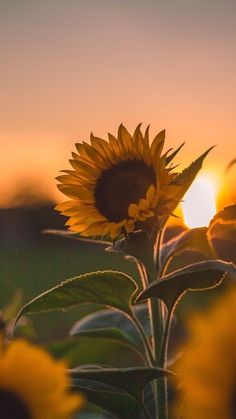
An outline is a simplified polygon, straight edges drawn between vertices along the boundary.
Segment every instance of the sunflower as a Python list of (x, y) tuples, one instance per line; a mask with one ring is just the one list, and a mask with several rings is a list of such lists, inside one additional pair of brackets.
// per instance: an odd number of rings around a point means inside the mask
[(184, 419), (235, 419), (236, 415), (236, 324), (235, 320), (236, 316), (236, 288), (227, 295), (220, 302), (207, 316), (195, 318), (191, 325), (190, 330), (192, 337), (188, 346), (184, 353), (182, 358), (177, 367), (177, 372), (182, 383), (182, 387), (184, 398), (179, 401), (178, 408), (182, 405), (181, 410), (181, 415), (175, 415)]
[(71, 418), (72, 413), (79, 409), (82, 403), (82, 397), (78, 395), (72, 394), (68, 392), (69, 379), (66, 373), (65, 366), (62, 362), (54, 361), (47, 352), (22, 340), (10, 343), (6, 348), (1, 348), (0, 359), (0, 419), (67, 419)]
[(117, 138), (108, 133), (108, 141), (91, 135), (89, 144), (85, 142), (76, 144), (77, 153), (72, 153), (71, 165), (74, 170), (66, 170), (57, 178), (60, 183), (57, 187), (71, 199), (59, 205), (55, 208), (70, 219), (66, 223), (72, 231), (77, 232), (84, 236), (102, 236), (107, 235), (114, 239), (123, 232), (127, 233), (153, 225), (161, 215), (169, 215), (176, 204), (176, 191), (179, 187), (174, 181), (177, 174), (173, 172), (173, 167), (166, 167), (182, 145), (170, 155), (161, 153), (164, 145), (165, 131), (161, 131), (153, 140), (150, 146), (149, 141), (149, 129), (147, 128), (143, 137), (139, 124), (132, 137), (123, 125), (119, 126)]

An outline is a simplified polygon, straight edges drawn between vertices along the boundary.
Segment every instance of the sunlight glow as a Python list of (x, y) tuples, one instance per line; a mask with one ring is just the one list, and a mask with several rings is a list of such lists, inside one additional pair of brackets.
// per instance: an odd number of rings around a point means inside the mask
[(191, 186), (184, 197), (182, 205), (184, 217), (184, 221), (187, 226), (191, 228), (201, 227), (208, 226), (209, 222), (213, 217), (216, 212), (215, 197), (214, 185), (211, 181), (211, 179), (206, 176), (201, 176), (196, 179)]

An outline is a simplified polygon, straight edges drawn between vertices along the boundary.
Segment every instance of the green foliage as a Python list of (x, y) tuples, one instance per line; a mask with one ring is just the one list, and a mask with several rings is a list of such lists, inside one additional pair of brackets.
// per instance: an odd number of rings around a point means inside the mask
[(173, 272), (163, 277), (159, 280), (152, 282), (145, 290), (141, 292), (137, 299), (137, 303), (151, 297), (160, 298), (166, 305), (170, 309), (174, 306), (177, 301), (184, 295), (186, 291), (190, 290), (194, 291), (199, 290), (204, 290), (209, 288), (213, 288), (220, 284), (226, 273), (227, 272), (236, 274), (235, 266), (233, 264), (217, 260), (209, 260), (207, 261), (195, 263)]
[(204, 255), (209, 258), (215, 257), (215, 253), (212, 247), (210, 242), (208, 241), (207, 232), (207, 227), (200, 227), (189, 230), (185, 231), (176, 237), (169, 241), (163, 245), (160, 251), (162, 269), (164, 268), (171, 258), (178, 255), (187, 250), (190, 251), (195, 251), (200, 253)]
[(130, 316), (132, 316), (132, 311), (130, 301), (137, 288), (133, 280), (127, 275), (121, 272), (109, 271), (96, 272), (83, 275), (70, 279), (49, 290), (35, 298), (28, 303), (22, 308), (17, 317), (16, 322), (25, 314), (30, 314), (54, 310), (64, 310), (75, 306), (79, 304), (90, 303), (95, 303), (103, 306), (112, 307), (125, 313)]
[[(150, 419), (156, 417), (163, 419), (168, 419), (166, 391), (168, 378), (174, 374), (165, 369), (171, 322), (174, 308), (181, 298), (188, 290), (193, 291), (210, 289), (220, 285), (227, 272), (234, 278), (236, 269), (233, 264), (216, 259), (212, 237), (218, 237), (220, 225), (220, 238), (226, 228), (235, 228), (236, 205), (227, 208), (215, 215), (209, 226), (186, 231), (162, 245), (162, 231), (154, 227), (150, 237), (145, 231), (136, 231), (127, 235), (113, 243), (97, 240), (93, 241), (100, 248), (130, 258), (138, 265), (140, 279), (135, 280), (125, 273), (111, 270), (104, 270), (80, 275), (59, 284), (33, 299), (20, 310), (15, 323), (25, 315), (49, 311), (64, 310), (83, 304), (91, 305), (92, 312), (79, 320), (72, 327), (68, 338), (50, 342), (44, 344), (55, 358), (67, 360), (74, 390), (84, 393), (88, 403), (103, 409), (105, 417), (110, 416), (120, 419)], [(209, 149), (173, 180), (175, 184), (182, 186), (175, 197), (177, 203), (182, 197), (196, 176)], [(165, 275), (168, 264), (171, 260), (186, 251), (196, 252), (209, 260), (192, 264)], [(76, 234), (53, 230), (52, 234), (83, 241), (91, 241), (80, 237)], [(164, 138), (164, 131), (157, 136), (154, 146), (157, 154), (161, 152)], [(183, 145), (166, 157), (169, 163)], [(167, 315), (164, 323), (163, 318), (163, 301), (167, 308)], [(148, 298), (148, 303), (134, 305), (135, 300), (139, 303)]]
[(72, 377), (76, 384), (76, 379), (85, 379), (95, 381), (114, 386), (118, 388), (127, 392), (134, 397), (137, 401), (142, 402), (143, 396), (143, 390), (147, 383), (156, 379), (173, 375), (170, 371), (155, 367), (151, 367), (147, 368), (143, 367), (136, 367), (134, 368), (122, 368), (118, 369), (112, 368), (92, 368), (88, 369), (80, 368), (71, 371)]
[(80, 381), (80, 383), (78, 379), (74, 388), (81, 393), (85, 395), (87, 401), (100, 407), (106, 412), (110, 413), (114, 417), (120, 419), (143, 419), (149, 417), (146, 415), (142, 405), (137, 402), (134, 397), (133, 397), (126, 392), (119, 390), (106, 386), (99, 386), (97, 382), (90, 382), (87, 380)]
[(100, 328), (85, 330), (78, 330), (76, 334), (74, 334), (75, 336), (97, 338), (102, 338), (116, 340), (127, 343), (128, 344), (133, 344), (129, 336), (119, 329), (114, 327), (103, 327), (105, 328)]
[[(73, 336), (79, 335), (84, 332), (88, 332), (92, 331), (93, 334), (95, 330), (101, 331), (102, 329), (106, 334), (106, 329), (110, 330), (112, 326), (115, 330), (119, 330), (119, 332), (135, 346), (139, 348), (143, 352), (143, 344), (140, 338), (140, 336), (135, 326), (131, 320), (123, 313), (119, 311), (115, 311), (111, 309), (107, 309), (92, 313), (82, 318), (82, 319), (75, 323), (70, 332), (70, 335)], [(148, 312), (148, 308), (146, 304), (140, 304), (132, 308), (135, 314), (143, 328), (147, 336), (150, 336), (150, 322)]]
[(143, 354), (132, 344), (126, 341), (117, 334), (113, 334), (113, 337), (107, 335), (101, 336), (87, 333), (83, 335), (64, 339), (47, 344), (47, 347), (54, 357), (60, 359), (62, 358), (66, 359), (71, 368), (77, 367), (79, 365), (91, 364), (112, 366), (115, 367), (142, 366), (145, 364), (145, 359)]

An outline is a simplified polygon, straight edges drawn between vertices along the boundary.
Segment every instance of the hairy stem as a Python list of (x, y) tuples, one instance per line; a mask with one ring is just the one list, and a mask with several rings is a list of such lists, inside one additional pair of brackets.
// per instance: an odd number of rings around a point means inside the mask
[[(146, 335), (139, 321), (136, 316), (133, 319), (133, 320), (142, 340), (143, 344), (146, 349), (147, 356), (149, 361), (152, 365), (155, 365), (155, 360), (150, 344)], [(136, 261), (137, 265), (142, 283), (143, 287), (143, 289), (146, 288), (149, 282), (148, 279), (148, 275), (147, 271), (145, 267), (142, 263), (137, 260)]]
[(166, 363), (167, 358), (168, 344), (170, 331), (171, 323), (173, 316), (174, 307), (173, 307), (168, 310), (165, 322), (165, 324), (162, 342), (159, 356), (158, 363), (159, 366), (164, 368)]
[(139, 321), (135, 315), (132, 318), (133, 323), (134, 323), (142, 341), (143, 345), (145, 349), (147, 359), (149, 367), (150, 366), (154, 366), (155, 364), (155, 360), (152, 353), (152, 349), (151, 348), (147, 337)]
[[(162, 345), (165, 333), (164, 330), (165, 329), (164, 310), (163, 302), (159, 300), (152, 299), (150, 304), (153, 306), (151, 310), (153, 318), (156, 316), (156, 325), (155, 323), (156, 332), (153, 328), (153, 334), (155, 353), (155, 357), (157, 367), (165, 368), (165, 355), (164, 358), (164, 362), (159, 362), (161, 361)], [(167, 383), (166, 378), (159, 378), (157, 385), (157, 396), (156, 403), (157, 419), (168, 419), (168, 402)], [(159, 280), (161, 279), (162, 268), (161, 263), (161, 246), (163, 234), (163, 229), (161, 229), (158, 234), (154, 249), (154, 261), (156, 268), (156, 279)], [(166, 349), (164, 349), (164, 353), (166, 354)], [(166, 343), (166, 337), (165, 340)]]

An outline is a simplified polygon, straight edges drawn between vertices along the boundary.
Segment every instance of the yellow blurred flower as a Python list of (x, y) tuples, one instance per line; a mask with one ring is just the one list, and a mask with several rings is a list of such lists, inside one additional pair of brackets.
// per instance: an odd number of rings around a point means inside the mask
[(0, 352), (0, 415), (1, 419), (69, 419), (74, 412), (82, 406), (83, 400), (79, 395), (70, 393), (68, 389), (69, 382), (64, 363), (53, 360), (47, 352), (22, 340), (18, 340), (9, 344), (6, 348), (2, 348)]
[(161, 155), (164, 144), (165, 131), (160, 131), (149, 146), (149, 132), (147, 127), (144, 137), (138, 125), (132, 137), (123, 125), (119, 126), (117, 138), (108, 133), (108, 141), (95, 137), (91, 133), (90, 144), (85, 142), (76, 144), (78, 153), (72, 153), (73, 158), (70, 162), (73, 170), (66, 170), (63, 175), (58, 177), (60, 190), (72, 200), (57, 205), (56, 209), (66, 216), (70, 217), (67, 224), (72, 231), (80, 233), (84, 236), (109, 235), (113, 240), (122, 232), (130, 232), (152, 225), (160, 215), (169, 215), (176, 204), (176, 192), (180, 186), (173, 184), (176, 173), (172, 172), (173, 167), (166, 167), (176, 153), (168, 156), (168, 152)]
[(191, 337), (189, 344), (183, 354), (176, 370), (182, 385), (182, 397), (176, 408), (181, 410), (181, 415), (176, 417), (184, 419), (235, 419), (236, 415), (236, 304), (236, 289), (232, 289), (230, 293), (221, 300), (209, 313), (203, 317), (195, 318), (191, 325), (190, 331)]

